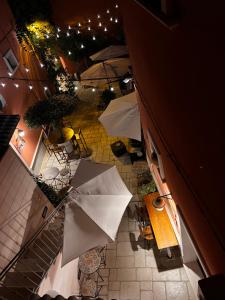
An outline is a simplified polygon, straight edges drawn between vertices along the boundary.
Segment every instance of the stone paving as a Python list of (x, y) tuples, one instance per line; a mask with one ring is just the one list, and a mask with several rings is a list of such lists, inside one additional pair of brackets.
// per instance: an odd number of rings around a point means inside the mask
[[(144, 242), (139, 239), (139, 231), (137, 223), (133, 216), (126, 211), (123, 217), (118, 233), (116, 241), (107, 245), (106, 256), (106, 267), (100, 270), (102, 276), (104, 280), (101, 284), (100, 296), (105, 300), (111, 299), (124, 300), (191, 300), (195, 299), (189, 282), (184, 269), (180, 263), (177, 264), (177, 258), (175, 254), (173, 259), (169, 260), (164, 252), (159, 252), (154, 242), (150, 249), (146, 249)], [(96, 104), (88, 102), (79, 104), (79, 110), (69, 117), (75, 127), (80, 127), (82, 131), (88, 146), (92, 151), (91, 158), (98, 162), (113, 164), (117, 166), (121, 176), (132, 194), (134, 195), (129, 206), (132, 212), (134, 203), (142, 202), (137, 193), (138, 179), (138, 173), (148, 168), (145, 161), (136, 162), (132, 165), (128, 157), (124, 157), (120, 159), (114, 156), (109, 145), (119, 138), (107, 136), (106, 132), (96, 118), (101, 114), (96, 111)], [(41, 170), (54, 165), (61, 168), (53, 156), (46, 154)], [(70, 162), (72, 173), (74, 174), (79, 163), (79, 160), (74, 160)], [(127, 139), (119, 139), (127, 144)]]

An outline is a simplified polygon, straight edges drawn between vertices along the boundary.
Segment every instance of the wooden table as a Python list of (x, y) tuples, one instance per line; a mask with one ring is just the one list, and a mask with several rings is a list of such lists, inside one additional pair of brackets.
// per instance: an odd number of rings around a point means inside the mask
[(162, 249), (166, 248), (168, 253), (168, 256), (171, 257), (171, 253), (169, 247), (176, 246), (178, 245), (178, 243), (173, 229), (167, 213), (165, 209), (161, 211), (156, 210), (153, 206), (151, 202), (159, 196), (160, 196), (158, 192), (155, 192), (144, 196), (144, 200), (147, 208), (150, 220), (152, 226), (158, 249)]

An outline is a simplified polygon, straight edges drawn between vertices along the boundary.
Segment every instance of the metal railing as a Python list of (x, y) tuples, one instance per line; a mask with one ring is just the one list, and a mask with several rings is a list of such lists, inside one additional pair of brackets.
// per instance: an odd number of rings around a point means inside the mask
[(51, 265), (62, 248), (63, 242), (64, 205), (66, 203), (67, 197), (65, 196), (58, 206), (49, 215), (44, 222), (31, 238), (24, 244), (20, 250), (2, 271), (0, 274), (0, 299), (2, 295), (5, 299), (28, 299), (28, 297), (37, 291), (42, 280), (48, 271)]

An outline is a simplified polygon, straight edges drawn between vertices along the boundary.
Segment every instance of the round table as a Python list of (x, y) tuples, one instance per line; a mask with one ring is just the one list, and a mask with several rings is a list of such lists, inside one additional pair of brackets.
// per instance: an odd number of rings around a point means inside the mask
[(60, 171), (59, 170), (57, 167), (51, 167), (49, 168), (44, 170), (43, 175), (46, 180), (52, 180), (56, 178), (59, 174)]
[(93, 249), (89, 251), (80, 256), (79, 259), (78, 265), (80, 270), (85, 274), (91, 274), (95, 272), (100, 266), (101, 262), (101, 258), (98, 251), (95, 249)]

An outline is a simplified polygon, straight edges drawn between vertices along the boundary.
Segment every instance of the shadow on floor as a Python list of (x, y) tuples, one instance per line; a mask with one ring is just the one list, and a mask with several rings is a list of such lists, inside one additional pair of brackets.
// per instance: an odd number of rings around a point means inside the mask
[(168, 256), (167, 250), (165, 249), (159, 250), (155, 241), (156, 240), (147, 241), (144, 239), (139, 235), (138, 239), (136, 240), (135, 234), (131, 232), (130, 231), (129, 236), (132, 249), (134, 252), (138, 251), (138, 246), (142, 248), (143, 249), (148, 250), (152, 249), (153, 251), (156, 262), (157, 267), (159, 272), (166, 271), (164, 270), (169, 270), (183, 267), (183, 263), (181, 253), (179, 246), (171, 247), (170, 248), (171, 253), (172, 257), (170, 259)]

